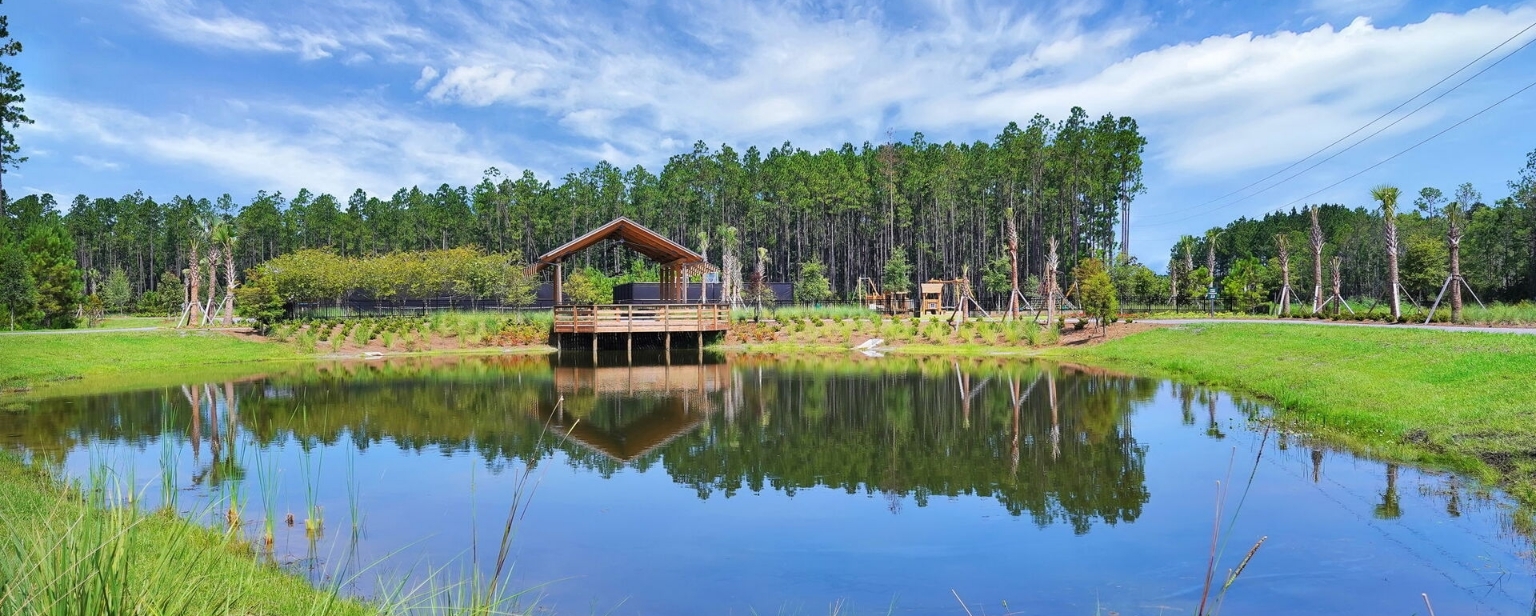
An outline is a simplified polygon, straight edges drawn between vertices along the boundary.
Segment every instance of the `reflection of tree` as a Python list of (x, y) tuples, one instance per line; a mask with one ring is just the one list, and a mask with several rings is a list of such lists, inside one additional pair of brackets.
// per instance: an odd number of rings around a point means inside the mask
[[(0, 415), (0, 434), (19, 434), (17, 445), (55, 450), (94, 440), (146, 442), (169, 430), (220, 445), (210, 475), (227, 456), (232, 426), (259, 445), (295, 440), (333, 445), (344, 439), (360, 449), (385, 444), (416, 452), (474, 453), (494, 468), (511, 457), (535, 463), (558, 452), (573, 465), (608, 475), (627, 465), (641, 469), (659, 467), (702, 496), (771, 489), (790, 493), (815, 486), (884, 495), (895, 512), (907, 498), (923, 507), (930, 497), (971, 495), (994, 498), (1014, 515), (1028, 515), (1039, 524), (1067, 523), (1085, 533), (1096, 520), (1109, 523), (1136, 519), (1148, 497), (1144, 482), (1144, 448), (1132, 438), (1126, 419), (1134, 404), (1152, 398), (1158, 382), (1101, 372), (988, 360), (961, 362), (916, 360), (847, 364), (733, 361), (725, 388), (687, 397), (656, 393), (566, 393), (570, 416), (596, 431), (585, 442), (546, 433), (558, 396), (548, 359), (495, 357), (470, 359), (323, 364), (222, 387), (222, 398), (211, 388), (170, 389), (38, 402), (38, 412)], [(645, 437), (636, 431), (665, 433), (655, 447), (629, 447)], [(600, 439), (620, 440), (622, 456), (602, 449)], [(698, 424), (692, 431), (673, 427), (672, 414)]]
[(1208, 425), (1206, 430), (1206, 434), (1217, 440), (1225, 439), (1225, 435), (1221, 430), (1218, 418), (1217, 405), (1217, 394), (1213, 391), (1207, 390), (1205, 394), (1208, 410)]
[(1394, 464), (1386, 464), (1386, 484), (1385, 489), (1381, 496), (1381, 502), (1375, 506), (1373, 514), (1377, 519), (1391, 520), (1400, 518), (1402, 514), (1400, 499), (1397, 488), (1398, 466)]
[(1193, 408), (1193, 404), (1195, 397), (1195, 389), (1189, 385), (1183, 384), (1177, 384), (1176, 389), (1181, 405), (1182, 421), (1185, 425), (1195, 425), (1196, 421), (1196, 417)]
[[(822, 392), (823, 407), (813, 412), (793, 405), (782, 406), (770, 417), (733, 424), (716, 415), (698, 432), (684, 437), (662, 453), (662, 462), (674, 479), (698, 490), (701, 495), (773, 488), (789, 492), (817, 486), (912, 497), (920, 507), (932, 496), (976, 495), (996, 498), (1015, 516), (1028, 512), (1040, 525), (1065, 521), (1084, 533), (1095, 519), (1111, 522), (1136, 519), (1147, 496), (1144, 485), (1143, 450), (1132, 438), (1123, 420), (1134, 402), (1151, 397), (1157, 383), (1111, 375), (1045, 371), (1048, 378), (1062, 385), (1058, 420), (1053, 422), (1048, 396), (1036, 394), (1022, 400), (1015, 418), (1011, 387), (976, 387), (977, 378), (925, 374), (921, 371), (842, 376), (807, 370), (769, 368), (765, 387), (744, 393), (749, 401), (756, 396), (794, 397), (809, 387)], [(1041, 368), (1016, 368), (1005, 381), (1041, 380)], [(730, 448), (708, 446), (734, 431), (741, 446)], [(1053, 424), (1060, 432), (1058, 457), (1053, 459)], [(965, 398), (971, 398), (969, 426), (965, 421)], [(1014, 452), (1026, 462), (1014, 473)]]

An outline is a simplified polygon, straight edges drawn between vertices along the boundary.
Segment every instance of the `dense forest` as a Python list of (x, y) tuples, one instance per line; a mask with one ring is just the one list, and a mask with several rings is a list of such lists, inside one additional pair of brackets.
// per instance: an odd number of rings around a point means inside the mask
[[(1020, 267), (1025, 274), (1041, 272), (1046, 238), (1059, 238), (1064, 264), (1115, 251), (1126, 239), (1119, 224), (1141, 187), (1141, 155), (1146, 143), (1132, 118), (1106, 115), (1094, 121), (1079, 107), (1061, 122), (1037, 116), (1025, 126), (1010, 124), (990, 142), (936, 144), (916, 133), (909, 142), (867, 143), (811, 152), (786, 143), (768, 150), (695, 147), (669, 159), (658, 175), (640, 166), (624, 170), (604, 162), (552, 181), (527, 172), (513, 178), (491, 168), (475, 186), (404, 187), (392, 195), (259, 192), (243, 203), (230, 196), (156, 198), (139, 192), (119, 197), (75, 196), (66, 206), (51, 195), (30, 195), (3, 206), (7, 224), (21, 238), (37, 227), (61, 227), (78, 264), (84, 295), (98, 294), (117, 270), (122, 272), (134, 297), (161, 288), (166, 271), (181, 277), (193, 239), (212, 222), (229, 224), (239, 239), (233, 256), (239, 272), (277, 256), (306, 248), (326, 249), (346, 257), (471, 246), (525, 262), (615, 217), (626, 216), (698, 249), (699, 236), (734, 226), (744, 254), (767, 249), (766, 275), (773, 280), (792, 280), (804, 262), (821, 262), (837, 294), (851, 293), (859, 276), (880, 279), (884, 264), (899, 250), (912, 261), (911, 280), (955, 277), (968, 269), (973, 278), (1004, 253), (1007, 213), (1013, 213), (1021, 240)], [(628, 252), (615, 246), (585, 253), (580, 264), (616, 274), (630, 265)]]

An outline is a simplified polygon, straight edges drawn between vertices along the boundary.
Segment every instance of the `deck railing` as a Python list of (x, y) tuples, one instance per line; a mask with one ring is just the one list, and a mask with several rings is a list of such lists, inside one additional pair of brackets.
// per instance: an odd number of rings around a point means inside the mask
[(611, 304), (607, 305), (561, 305), (554, 308), (553, 328), (555, 333), (593, 333), (608, 334), (721, 331), (728, 329), (730, 321), (730, 307), (724, 304)]

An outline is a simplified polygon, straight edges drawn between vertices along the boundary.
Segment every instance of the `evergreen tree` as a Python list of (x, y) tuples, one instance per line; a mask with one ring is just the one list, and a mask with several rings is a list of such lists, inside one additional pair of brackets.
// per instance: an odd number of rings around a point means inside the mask
[(0, 220), (6, 217), (8, 199), (3, 188), (3, 176), (6, 170), (15, 168), (27, 159), (18, 155), (21, 149), (16, 142), (12, 130), (33, 122), (25, 113), (23, 108), (26, 98), (22, 92), (23, 83), (19, 72), (4, 59), (16, 56), (22, 52), (22, 43), (11, 38), (8, 29), (8, 17), (0, 14)]
[(126, 272), (121, 268), (114, 268), (109, 274), (107, 279), (100, 292), (101, 300), (105, 309), (112, 312), (123, 312), (132, 299), (132, 290)]
[(38, 324), (46, 328), (72, 328), (76, 326), (76, 317), (82, 298), (83, 281), (75, 260), (75, 245), (61, 224), (54, 222), (34, 226), (29, 233), (26, 244), (30, 272), (36, 285), (37, 299)]
[(794, 286), (795, 300), (799, 302), (816, 303), (833, 298), (834, 292), (825, 273), (825, 266), (819, 262), (813, 261), (800, 263), (800, 275)]
[(1095, 318), (1101, 330), (1105, 330), (1108, 322), (1118, 314), (1118, 300), (1114, 284), (1102, 261), (1092, 257), (1082, 260), (1073, 271), (1073, 275), (1078, 284), (1083, 309), (1086, 314)]
[(909, 292), (912, 286), (912, 267), (908, 260), (905, 249), (898, 247), (893, 249), (890, 258), (885, 262), (882, 277), (882, 290), (887, 293), (898, 292)]
[(10, 239), (11, 233), (4, 225), (0, 225), (0, 306), (4, 306), (7, 312), (9, 329), (16, 330), (18, 314), (24, 325), (35, 306), (37, 299), (37, 290), (26, 255), (21, 244)]

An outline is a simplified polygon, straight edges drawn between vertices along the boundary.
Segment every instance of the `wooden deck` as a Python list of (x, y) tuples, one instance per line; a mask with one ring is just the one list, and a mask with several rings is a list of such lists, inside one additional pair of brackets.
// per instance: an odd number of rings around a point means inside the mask
[(724, 304), (621, 304), (617, 305), (562, 305), (554, 308), (553, 331), (557, 334), (622, 334), (719, 332), (729, 329), (730, 307)]

